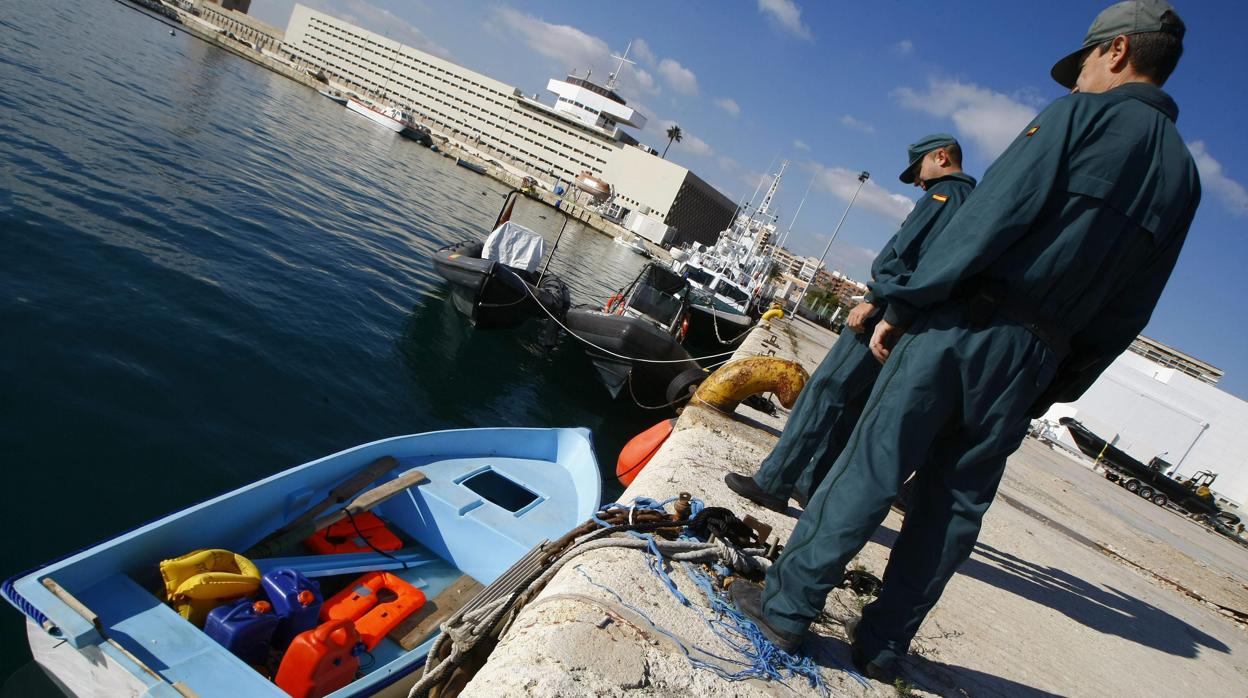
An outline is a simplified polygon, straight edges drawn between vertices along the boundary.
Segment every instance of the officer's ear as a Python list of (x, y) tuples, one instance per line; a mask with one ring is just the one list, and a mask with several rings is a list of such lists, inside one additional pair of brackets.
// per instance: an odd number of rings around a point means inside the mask
[(1116, 37), (1109, 42), (1109, 46), (1105, 53), (1108, 53), (1108, 66), (1111, 71), (1117, 73), (1128, 66), (1128, 56), (1130, 49), (1130, 37), (1125, 35), (1121, 35)]

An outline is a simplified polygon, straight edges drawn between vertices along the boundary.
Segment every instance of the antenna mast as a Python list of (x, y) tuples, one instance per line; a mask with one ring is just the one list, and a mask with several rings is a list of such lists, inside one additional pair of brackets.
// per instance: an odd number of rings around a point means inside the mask
[(623, 55), (619, 56), (612, 54), (612, 58), (618, 59), (617, 69), (610, 74), (605, 86), (610, 90), (614, 90), (618, 84), (618, 79), (625, 63), (632, 64), (636, 62), (626, 58), (631, 48), (632, 41), (630, 41)]

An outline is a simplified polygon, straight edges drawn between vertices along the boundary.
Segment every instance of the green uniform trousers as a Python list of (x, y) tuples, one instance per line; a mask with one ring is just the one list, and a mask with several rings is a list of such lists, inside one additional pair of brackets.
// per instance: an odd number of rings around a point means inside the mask
[(960, 564), (970, 556), (984, 515), (995, 494), (1008, 456), (1019, 446), (1029, 424), (1026, 412), (1052, 379), (1061, 358), (1024, 327), (996, 318), (977, 330), (968, 327), (964, 304), (948, 302), (917, 323), (896, 345), (874, 386), (846, 447), (817, 489), (782, 554), (768, 572), (762, 597), (765, 616), (776, 628), (802, 634), (823, 608), (827, 594), (841, 582), (846, 564), (859, 552), (884, 518), (904, 479), (916, 471), (914, 497), (890, 556), (879, 598), (864, 609), (855, 645), (865, 659), (887, 667), (905, 654), (921, 623)]
[(874, 322), (868, 322), (865, 333), (857, 334), (846, 328), (828, 352), (800, 393), (777, 444), (763, 461), (753, 478), (765, 492), (787, 499), (795, 491), (809, 497), (816, 489), (843, 449), (865, 405), (872, 386), (883, 368), (868, 349)]

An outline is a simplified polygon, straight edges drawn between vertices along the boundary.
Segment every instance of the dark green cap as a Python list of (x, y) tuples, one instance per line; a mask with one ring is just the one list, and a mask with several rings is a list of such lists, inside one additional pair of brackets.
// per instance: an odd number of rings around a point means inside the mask
[(957, 140), (952, 135), (945, 133), (935, 133), (927, 136), (908, 146), (907, 151), (909, 164), (899, 177), (902, 183), (911, 184), (915, 181), (916, 167), (924, 155), (938, 148), (958, 144)]
[(1098, 15), (1087, 32), (1082, 47), (1058, 61), (1051, 70), (1051, 75), (1056, 82), (1069, 89), (1073, 88), (1080, 71), (1083, 57), (1087, 50), (1121, 35), (1129, 35), (1162, 31), (1174, 34), (1181, 40), (1185, 32), (1185, 25), (1171, 5), (1163, 0), (1127, 0), (1108, 7)]

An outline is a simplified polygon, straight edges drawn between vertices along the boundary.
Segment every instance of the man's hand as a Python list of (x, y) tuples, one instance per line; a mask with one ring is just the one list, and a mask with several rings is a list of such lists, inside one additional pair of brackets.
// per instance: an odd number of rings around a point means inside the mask
[(903, 326), (896, 326), (881, 318), (876, 326), (869, 346), (872, 353), (881, 363), (885, 362), (894, 347), (907, 328)]
[(871, 302), (862, 302), (856, 306), (849, 312), (845, 324), (856, 333), (860, 334), (865, 331), (865, 323), (876, 308)]

